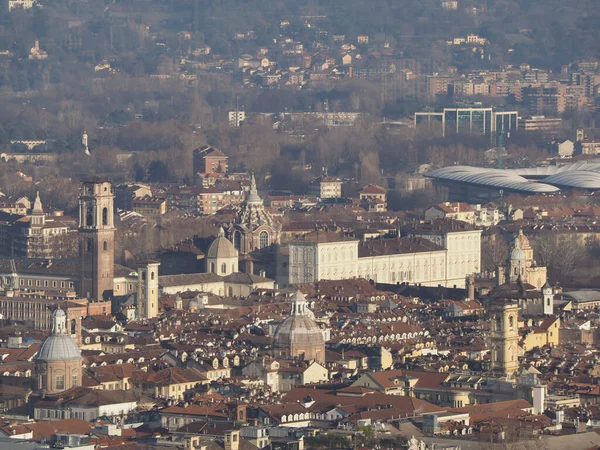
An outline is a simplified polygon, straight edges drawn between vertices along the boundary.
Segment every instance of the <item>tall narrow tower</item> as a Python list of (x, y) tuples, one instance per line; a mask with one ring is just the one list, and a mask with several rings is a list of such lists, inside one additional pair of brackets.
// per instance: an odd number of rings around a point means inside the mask
[(79, 230), (80, 240), (79, 244), (81, 269), (80, 286), (80, 296), (87, 298), (92, 301), (99, 301), (111, 298), (113, 294), (114, 272), (114, 193), (110, 182), (98, 179), (90, 179), (82, 183), (82, 190), (79, 200)]
[(517, 302), (506, 299), (504, 300), (495, 300), (489, 305), (488, 310), (492, 325), (491, 332), (491, 346), (492, 350), (491, 355), (492, 369), (501, 372), (506, 375), (512, 375), (519, 369), (518, 354), (518, 343), (519, 339), (518, 326), (518, 318), (519, 306)]
[(158, 279), (158, 267), (160, 263), (157, 261), (146, 261), (138, 264), (137, 302), (138, 310), (138, 317), (141, 319), (150, 319), (156, 317), (158, 313), (159, 286)]

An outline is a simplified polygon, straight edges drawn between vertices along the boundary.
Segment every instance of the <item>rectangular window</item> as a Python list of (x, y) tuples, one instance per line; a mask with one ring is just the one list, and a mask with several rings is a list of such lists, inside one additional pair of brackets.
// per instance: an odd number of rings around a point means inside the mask
[(57, 375), (56, 378), (56, 390), (64, 390), (65, 388), (65, 382), (64, 375)]
[(78, 386), (78, 377), (77, 375), (73, 375), (72, 378), (72, 387), (77, 386)]

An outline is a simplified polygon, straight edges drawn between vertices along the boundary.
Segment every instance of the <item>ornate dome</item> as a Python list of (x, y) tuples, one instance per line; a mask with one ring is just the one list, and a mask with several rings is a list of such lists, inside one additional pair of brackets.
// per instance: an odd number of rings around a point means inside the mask
[(53, 314), (53, 323), (52, 334), (45, 339), (42, 343), (35, 359), (41, 361), (54, 361), (77, 360), (81, 359), (81, 353), (79, 348), (67, 332), (66, 321), (66, 314), (62, 309), (58, 308)]
[(324, 347), (323, 333), (314, 320), (310, 317), (306, 308), (306, 301), (304, 296), (301, 292), (297, 291), (293, 298), (292, 314), (284, 320), (276, 329), (273, 340), (274, 349), (288, 356), (297, 356), (293, 350), (295, 348), (303, 348), (306, 359), (314, 359), (312, 354)]
[(237, 258), (238, 253), (233, 244), (225, 237), (224, 230), (221, 228), (219, 231), (218, 236), (212, 243), (209, 248), (206, 257), (209, 258), (216, 258), (220, 259), (225, 258)]
[(270, 226), (272, 228), (276, 226), (275, 222), (268, 212), (265, 211), (262, 200), (258, 194), (254, 175), (252, 175), (250, 191), (243, 206), (238, 212), (235, 223), (249, 230), (254, 230), (264, 225)]

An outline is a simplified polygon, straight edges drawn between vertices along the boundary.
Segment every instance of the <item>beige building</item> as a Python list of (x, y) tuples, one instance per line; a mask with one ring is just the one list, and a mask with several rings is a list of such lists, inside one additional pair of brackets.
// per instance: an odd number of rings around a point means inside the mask
[(339, 280), (360, 277), (382, 283), (399, 283), (403, 282), (416, 283), (428, 286), (465, 286), (465, 276), (480, 272), (481, 260), (481, 230), (411, 230), (414, 236), (397, 239), (384, 239), (361, 242), (357, 239), (342, 236), (334, 233), (318, 232), (309, 233), (288, 245), (288, 252), (281, 257), (278, 274), (278, 283), (283, 286), (322, 280)]
[(309, 186), (309, 194), (318, 197), (322, 199), (331, 198), (340, 198), (342, 195), (342, 182), (340, 179), (333, 177), (325, 176), (314, 179)]

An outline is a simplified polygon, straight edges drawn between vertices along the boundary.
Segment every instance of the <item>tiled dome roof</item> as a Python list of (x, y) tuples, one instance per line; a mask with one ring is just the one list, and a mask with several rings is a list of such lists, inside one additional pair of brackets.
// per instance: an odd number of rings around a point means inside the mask
[(81, 359), (81, 353), (79, 348), (67, 332), (66, 321), (66, 313), (59, 308), (53, 312), (53, 323), (52, 334), (43, 341), (37, 354), (36, 360), (45, 361), (54, 361), (77, 360)]
[(226, 238), (224, 234), (223, 229), (220, 229), (218, 237), (213, 241), (209, 248), (206, 256), (209, 258), (234, 258), (238, 256), (237, 251), (232, 243)]
[(57, 335), (52, 335), (45, 339), (41, 345), (36, 358), (38, 360), (46, 361), (67, 360), (81, 359), (81, 354), (77, 345), (69, 335), (63, 334), (59, 334)]
[(292, 314), (283, 321), (277, 328), (274, 334), (274, 349), (289, 349), (292, 345), (311, 346), (324, 346), (324, 341), (322, 331), (316, 323), (308, 314), (306, 307), (306, 301), (303, 294), (297, 290), (293, 298), (293, 305)]

